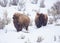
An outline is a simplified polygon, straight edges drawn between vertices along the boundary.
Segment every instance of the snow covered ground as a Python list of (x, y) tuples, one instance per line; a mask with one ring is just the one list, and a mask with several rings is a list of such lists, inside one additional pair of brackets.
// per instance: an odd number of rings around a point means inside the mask
[(0, 43), (39, 43), (37, 41), (39, 36), (41, 38), (40, 41), (40, 43), (60, 43), (60, 37), (59, 39), (60, 35), (60, 26), (55, 26), (54, 24), (52, 25), (48, 25), (44, 27), (38, 28), (33, 27), (35, 26), (29, 26), (29, 30), (27, 34), (23, 29), (21, 32), (16, 32), (15, 27), (14, 29), (13, 23), (10, 23), (10, 24), (6, 26), (3, 30), (0, 30)]
[[(0, 18), (3, 19), (3, 14), (5, 10), (7, 10), (8, 16), (10, 19), (11, 17), (11, 22), (7, 25), (5, 25), (4, 29), (0, 29), (0, 43), (60, 43), (60, 24), (59, 26), (60, 22), (60, 19), (56, 21), (59, 21), (56, 23), (51, 24), (47, 24), (47, 26), (43, 26), (40, 28), (36, 28), (35, 24), (34, 23), (35, 11), (31, 11), (34, 10), (40, 10), (38, 6), (37, 4), (37, 7), (34, 3), (34, 5), (30, 3), (28, 3), (30, 4), (26, 3), (26, 11), (24, 11), (28, 13), (27, 14), (31, 15), (29, 17), (31, 18), (32, 22), (32, 26), (29, 26), (28, 30), (29, 29), (28, 33), (27, 34), (25, 29), (21, 30), (23, 31), (17, 32), (14, 26), (12, 18), (14, 13), (15, 12), (19, 12), (24, 13), (22, 11), (18, 11), (16, 6), (6, 7), (1, 7), (0, 5)], [(46, 11), (44, 11), (50, 7), (51, 6), (47, 6), (49, 7), (42, 10), (41, 8), (41, 12), (46, 13), (48, 12)], [(52, 0), (51, 5), (53, 1), (54, 4), (54, 1)], [(46, 4), (47, 2), (47, 1), (45, 2)], [(48, 1), (49, 2), (51, 0)], [(39, 4), (39, 3), (38, 2), (38, 4)], [(48, 2), (48, 4), (49, 4), (49, 3)]]

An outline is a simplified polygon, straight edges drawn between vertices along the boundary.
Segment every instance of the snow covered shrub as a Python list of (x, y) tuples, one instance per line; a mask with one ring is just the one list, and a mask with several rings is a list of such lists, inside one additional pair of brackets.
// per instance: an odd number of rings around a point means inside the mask
[(40, 5), (41, 8), (44, 8), (45, 6), (44, 1), (46, 0), (41, 0)]
[(59, 43), (60, 41), (60, 35), (59, 37)]
[(39, 36), (37, 39), (37, 43), (39, 43), (43, 41), (44, 39), (43, 38)]
[(13, 5), (17, 5), (19, 1), (20, 0), (10, 0), (10, 3), (8, 4)]
[(56, 36), (54, 36), (54, 41), (56, 41)]
[(5, 27), (4, 20), (3, 22), (0, 18), (0, 29), (3, 29)]
[(7, 19), (2, 19), (3, 22), (4, 20), (4, 24), (7, 25), (10, 23), (11, 19), (9, 18), (5, 18)]
[(51, 11), (50, 11), (52, 15), (54, 18), (54, 22), (58, 21), (56, 20), (60, 18), (60, 8), (59, 4), (60, 6), (60, 1), (56, 1), (58, 2), (55, 2), (51, 8)]
[(7, 10), (5, 10), (3, 14), (3, 19), (2, 22), (3, 20), (6, 26), (9, 22), (10, 24), (10, 18), (6, 17), (8, 16)]
[(60, 43), (60, 35), (58, 36), (55, 35), (54, 38), (55, 43), (57, 41)]
[(24, 11), (25, 9), (25, 1), (23, 0), (19, 0), (18, 6), (18, 10), (21, 11), (21, 10)]
[(54, 41), (56, 41), (60, 42), (60, 36), (56, 36), (55, 34), (54, 39)]
[(48, 24), (53, 24), (53, 20), (54, 22), (53, 18), (49, 17), (48, 18)]
[(24, 42), (27, 43), (31, 43), (29, 38)]
[(3, 18), (4, 19), (0, 19), (0, 29), (2, 29), (6, 26), (4, 25), (8, 25), (10, 22), (10, 18), (7, 17), (7, 11), (4, 11)]
[(31, 0), (32, 5), (33, 4), (37, 4), (38, 2), (38, 0)]
[(26, 36), (22, 34), (20, 37), (22, 38), (20, 39), (24, 39), (25, 37)]
[(56, 26), (60, 26), (60, 19), (57, 19), (56, 23), (55, 24)]
[(5, 0), (0, 0), (0, 4), (2, 7), (6, 7), (7, 6), (7, 2), (9, 1)]

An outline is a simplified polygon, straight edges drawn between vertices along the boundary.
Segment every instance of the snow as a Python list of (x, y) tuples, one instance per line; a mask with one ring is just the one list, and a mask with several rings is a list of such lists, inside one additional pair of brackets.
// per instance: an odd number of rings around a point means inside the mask
[[(38, 29), (33, 27), (29, 27), (29, 33), (25, 33), (24, 31), (18, 32), (12, 30), (13, 28), (13, 24), (12, 26), (8, 25), (10, 26), (7, 26), (7, 33), (3, 32), (6, 30), (2, 31), (4, 30), (0, 30), (0, 43), (18, 43), (16, 42), (21, 43), (19, 42), (24, 43), (26, 43), (24, 42), (28, 40), (32, 43), (37, 43), (37, 38), (40, 37), (41, 37), (45, 40), (42, 40), (42, 43), (49, 43), (47, 42), (51, 43), (60, 43), (58, 42), (59, 38), (56, 42), (54, 42), (54, 36), (60, 36), (60, 32), (59, 34), (60, 30), (60, 26), (48, 25), (44, 27), (42, 27)], [(22, 38), (23, 36), (23, 40)], [(9, 30), (10, 30), (10, 31), (9, 32)]]
[[(60, 43), (59, 35), (60, 36), (60, 26), (56, 25), (55, 24), (60, 24), (60, 19), (56, 21), (58, 21), (57, 23), (54, 24), (47, 24), (47, 26), (42, 26), (41, 28), (38, 28), (35, 26), (35, 23), (34, 23), (34, 18), (36, 14), (36, 12), (34, 11), (35, 10), (40, 12), (41, 11), (42, 13), (47, 13), (47, 11), (46, 11), (47, 9), (50, 8), (51, 5), (50, 4), (52, 4), (52, 1), (53, 3), (55, 2), (53, 0), (49, 0), (49, 1), (45, 0), (46, 2), (45, 3), (48, 3), (47, 5), (48, 5), (48, 8), (47, 7), (46, 8), (42, 10), (42, 7), (41, 10), (40, 9), (38, 6), (39, 3), (35, 5), (35, 4), (34, 5), (30, 3), (30, 2), (28, 2), (29, 0), (27, 2), (29, 3), (26, 3), (26, 7), (25, 8), (26, 8), (26, 11), (25, 12), (27, 12), (27, 14), (29, 14), (29, 16), (31, 20), (32, 26), (30, 26), (28, 27), (29, 30), (28, 30), (28, 34), (24, 28), (22, 31), (18, 32), (16, 31), (16, 28), (14, 27), (14, 24), (13, 24), (13, 19), (12, 19), (13, 15), (15, 12), (20, 12), (23, 13), (22, 11), (17, 11), (17, 7), (16, 6), (6, 7), (5, 8), (0, 6), (0, 17), (3, 18), (3, 14), (6, 9), (8, 13), (8, 17), (11, 18), (11, 22), (8, 25), (5, 25), (4, 29), (0, 29), (0, 43)], [(43, 40), (39, 42), (36, 41), (38, 40), (38, 37), (42, 38), (40, 40)], [(54, 41), (55, 40), (54, 38), (54, 36), (56, 36), (56, 41)], [(51, 3), (49, 4), (49, 2)], [(40, 11), (39, 10), (40, 10)]]

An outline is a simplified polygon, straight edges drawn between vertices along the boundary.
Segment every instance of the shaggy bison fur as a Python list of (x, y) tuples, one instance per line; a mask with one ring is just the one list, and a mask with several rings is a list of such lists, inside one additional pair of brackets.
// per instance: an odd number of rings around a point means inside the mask
[(35, 26), (36, 24), (37, 28), (40, 28), (42, 26), (46, 26), (48, 20), (48, 16), (46, 14), (40, 13), (41, 14), (37, 13), (35, 17)]
[(18, 13), (14, 13), (13, 18), (13, 22), (15, 27), (17, 31), (21, 31), (23, 27), (24, 28), (25, 27), (27, 31), (28, 29), (28, 27), (30, 22), (30, 18), (26, 15)]

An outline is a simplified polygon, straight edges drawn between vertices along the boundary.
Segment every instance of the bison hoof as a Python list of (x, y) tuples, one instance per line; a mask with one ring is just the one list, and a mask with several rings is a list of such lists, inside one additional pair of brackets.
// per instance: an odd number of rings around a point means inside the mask
[(48, 23), (44, 23), (43, 26), (46, 26), (47, 24)]
[(37, 28), (40, 28), (42, 26), (37, 26)]
[(22, 31), (22, 29), (18, 29), (17, 32)]

